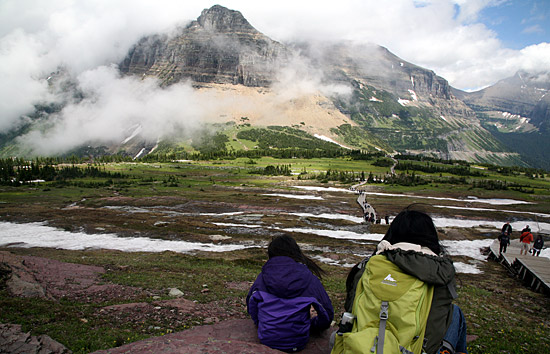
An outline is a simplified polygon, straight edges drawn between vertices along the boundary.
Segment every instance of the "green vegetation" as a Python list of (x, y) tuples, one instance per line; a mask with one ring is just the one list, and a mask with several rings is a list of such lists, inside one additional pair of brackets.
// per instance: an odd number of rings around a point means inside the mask
[(489, 130), (500, 142), (511, 149), (518, 151), (524, 161), (533, 166), (539, 166), (544, 169), (550, 170), (550, 149), (547, 148), (550, 146), (550, 133), (504, 133), (499, 131), (493, 125), (488, 125), (484, 127)]
[(252, 141), (257, 143), (259, 149), (267, 150), (268, 149), (287, 149), (289, 148), (315, 150), (336, 150), (340, 149), (339, 145), (316, 138), (301, 130), (289, 127), (275, 126), (271, 126), (266, 128), (251, 128), (246, 130), (242, 130), (237, 133), (237, 138)]
[[(402, 169), (390, 176), (390, 160), (382, 153), (333, 149), (337, 157), (316, 156), (308, 158), (296, 158), (278, 153), (288, 148), (276, 148), (242, 155), (228, 151), (194, 152), (195, 159), (180, 160), (181, 154), (151, 156), (134, 162), (120, 156), (85, 161), (74, 157), (0, 160), (1, 172), (6, 184), (0, 186), (0, 216), (3, 221), (29, 222), (47, 220), (49, 225), (70, 231), (105, 232), (128, 236), (139, 235), (156, 239), (223, 243), (227, 241), (214, 241), (210, 236), (230, 235), (234, 242), (263, 244), (281, 230), (265, 231), (275, 224), (290, 228), (304, 223), (313, 228), (328, 228), (329, 221), (291, 215), (293, 211), (302, 209), (345, 214), (358, 214), (354, 194), (323, 195), (324, 199), (293, 201), (265, 194), (278, 189), (286, 193), (296, 184), (332, 186), (344, 189), (363, 181), (370, 190), (443, 197), (461, 197), (514, 198), (536, 203), (505, 208), (520, 211), (547, 213), (550, 207), (550, 177), (547, 171), (516, 167), (471, 164), (464, 161), (447, 161), (421, 156), (395, 155)], [(170, 311), (135, 321), (131, 318), (110, 316), (104, 308), (111, 305), (135, 302), (153, 303), (168, 299), (167, 288), (177, 288), (183, 291), (185, 298), (204, 308), (217, 308), (229, 318), (246, 318), (244, 300), (249, 284), (258, 274), (266, 258), (265, 249), (255, 248), (218, 254), (205, 252), (192, 256), (172, 252), (152, 253), (126, 253), (104, 250), (69, 251), (50, 249), (5, 248), (1, 251), (51, 258), (66, 262), (100, 266), (107, 270), (100, 279), (104, 284), (129, 286), (145, 289), (144, 293), (132, 292), (132, 297), (92, 301), (76, 298), (56, 300), (15, 298), (0, 288), (0, 322), (20, 324), (34, 335), (47, 334), (77, 353), (86, 353), (205, 324), (206, 318), (196, 315), (170, 315)], [(484, 274), (459, 276), (459, 303), (468, 318), (468, 333), (478, 337), (469, 346), (470, 353), (529, 352), (548, 352), (550, 333), (548, 318), (549, 299), (524, 288), (496, 262), (480, 262)], [(313, 245), (308, 255), (344, 257), (346, 262), (357, 262), (360, 254), (371, 252), (373, 245), (362, 245), (345, 240), (292, 232), (301, 244)], [(347, 268), (323, 265), (328, 272), (323, 281), (338, 315), (343, 311)], [(259, 229), (229, 228), (208, 221), (200, 214), (242, 211), (252, 210), (239, 221), (264, 225)], [(374, 205), (392, 215), (415, 200), (397, 196), (373, 201)], [(364, 227), (342, 219), (335, 224), (363, 233)], [(457, 209), (437, 209), (439, 215), (452, 217)], [(387, 225), (372, 225), (369, 232), (384, 233)], [(465, 239), (487, 238), (467, 229)], [(325, 254), (325, 249), (338, 249), (344, 252)], [(485, 212), (502, 217), (501, 210)], [(25, 183), (41, 177), (45, 182)], [(473, 211), (461, 210), (461, 215), (468, 216)], [(230, 287), (231, 283), (239, 283), (241, 288)], [(215, 159), (205, 159), (209, 154), (216, 155)]]

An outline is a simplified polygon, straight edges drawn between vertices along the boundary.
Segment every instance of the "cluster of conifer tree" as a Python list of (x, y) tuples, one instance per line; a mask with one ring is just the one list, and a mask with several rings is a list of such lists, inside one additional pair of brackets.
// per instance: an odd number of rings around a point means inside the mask
[(422, 164), (413, 163), (408, 161), (398, 161), (398, 163), (395, 167), (396, 170), (405, 171), (411, 170), (412, 171), (420, 171), (428, 173), (448, 173), (460, 176), (472, 176), (479, 177), (486, 176), (486, 174), (478, 170), (472, 170), (469, 166), (459, 165), (452, 165), (444, 166), (432, 164), (429, 162)]
[(291, 169), (291, 165), (290, 164), (288, 165), (276, 165), (278, 166), (269, 165), (262, 169), (255, 169), (257, 170), (250, 172), (252, 173), (264, 175), (278, 176), (282, 175), (286, 176), (290, 176), (292, 171)]
[(58, 164), (57, 159), (39, 158), (29, 161), (22, 159), (9, 159), (0, 159), (0, 184), (5, 185), (18, 185), (35, 181), (61, 181), (69, 179), (86, 177), (101, 178), (123, 178), (126, 176), (117, 172), (110, 172), (93, 165), (88, 165), (84, 167), (69, 165)]

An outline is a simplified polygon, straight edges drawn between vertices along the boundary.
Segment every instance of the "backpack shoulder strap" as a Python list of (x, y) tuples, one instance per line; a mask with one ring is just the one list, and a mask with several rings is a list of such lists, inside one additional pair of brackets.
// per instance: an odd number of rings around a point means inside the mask
[(346, 279), (346, 297), (345, 301), (344, 308), (346, 312), (352, 312), (352, 309), (355, 297), (358, 282), (359, 282), (365, 270), (367, 262), (370, 258), (370, 255), (355, 265), (350, 271)]

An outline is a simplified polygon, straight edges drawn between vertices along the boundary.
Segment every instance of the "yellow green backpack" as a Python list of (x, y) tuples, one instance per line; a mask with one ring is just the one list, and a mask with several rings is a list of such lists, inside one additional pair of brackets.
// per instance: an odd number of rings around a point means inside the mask
[(363, 274), (358, 282), (353, 303), (352, 312), (355, 318), (351, 332), (337, 333), (331, 353), (336, 354), (366, 353), (387, 354), (418, 354), (422, 353), (426, 324), (430, 309), (433, 293), (433, 287), (413, 276), (405, 273), (382, 254), (371, 257), (367, 263)]

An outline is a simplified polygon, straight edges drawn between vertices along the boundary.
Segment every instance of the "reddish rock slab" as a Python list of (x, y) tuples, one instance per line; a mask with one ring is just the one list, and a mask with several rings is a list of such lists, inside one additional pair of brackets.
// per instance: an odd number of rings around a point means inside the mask
[(68, 263), (41, 257), (16, 255), (9, 252), (0, 251), (0, 263), (9, 268), (11, 273), (5, 284), (12, 295), (24, 297), (38, 297), (53, 300), (64, 298), (81, 302), (101, 302), (139, 297), (145, 295), (144, 289), (114, 284), (99, 284), (101, 275), (106, 272), (103, 267), (97, 266)]
[[(281, 353), (280, 351), (272, 349), (260, 343), (257, 337), (257, 330), (251, 319), (240, 319), (224, 321), (217, 324), (197, 327), (188, 330), (127, 344), (120, 347), (94, 352), (94, 354), (126, 354), (165, 353), (212, 354), (216, 353), (233, 354), (241, 353), (248, 354), (260, 354)], [(321, 354), (330, 352), (328, 345), (331, 330), (329, 329), (321, 334), (312, 336), (306, 348), (299, 353), (308, 354)]]
[(167, 300), (154, 302), (153, 304), (157, 306), (161, 306), (165, 307), (166, 306), (175, 308), (179, 311), (186, 313), (192, 312), (193, 311), (197, 308), (197, 304), (194, 302), (190, 300), (188, 300), (184, 298), (177, 298), (175, 299)]
[(23, 354), (68, 354), (72, 352), (66, 348), (61, 344), (55, 341), (46, 335), (32, 336), (28, 333), (22, 333), (20, 325), (10, 324), (0, 324), (0, 353)]

